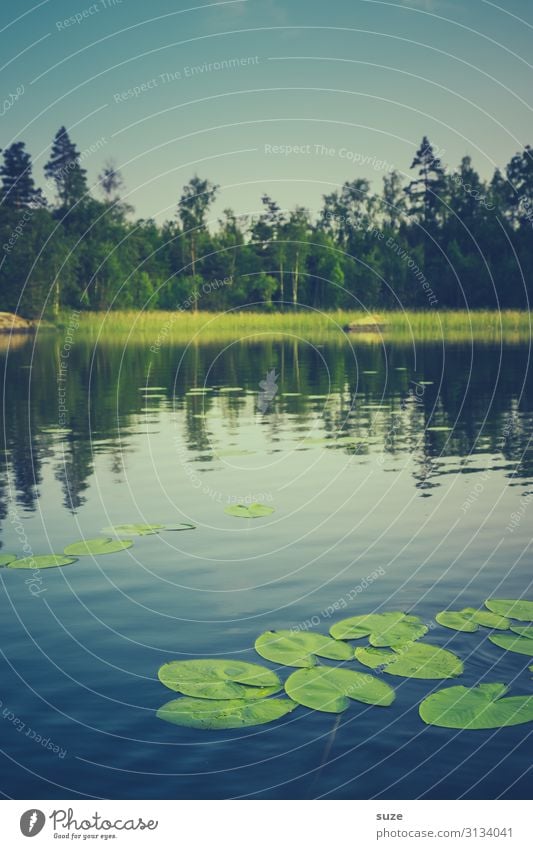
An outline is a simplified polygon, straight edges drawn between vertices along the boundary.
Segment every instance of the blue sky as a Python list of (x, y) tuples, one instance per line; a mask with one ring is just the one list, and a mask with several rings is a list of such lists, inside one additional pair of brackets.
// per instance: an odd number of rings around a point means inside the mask
[[(39, 182), (52, 138), (61, 123), (67, 126), (81, 151), (91, 182), (110, 157), (121, 168), (136, 215), (160, 220), (173, 216), (182, 186), (195, 171), (222, 185), (217, 211), (231, 206), (238, 215), (257, 211), (262, 193), (268, 192), (287, 208), (298, 203), (317, 210), (323, 194), (356, 177), (367, 177), (378, 189), (385, 172), (393, 167), (406, 173), (423, 133), (428, 135), (450, 169), (467, 153), (485, 177), (533, 139), (533, 68), (530, 62), (533, 37), (533, 8), (529, 0), (389, 0), (333, 0), (319, 3), (314, 0), (247, 0), (221, 3), (124, 0), (39, 0), (2, 0), (0, 31), (2, 42), (2, 147), (22, 138), (35, 159), (35, 175)], [(12, 105), (8, 95), (22, 91)]]

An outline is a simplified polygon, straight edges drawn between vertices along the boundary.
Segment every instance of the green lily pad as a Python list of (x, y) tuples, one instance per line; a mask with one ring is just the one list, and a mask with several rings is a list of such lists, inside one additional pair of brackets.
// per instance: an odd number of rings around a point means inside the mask
[(13, 554), (8, 553), (2, 554), (4, 553), (0, 553), (0, 567), (6, 566), (10, 563), (17, 559), (17, 556)]
[(521, 636), (526, 637), (533, 640), (533, 626), (511, 626), (511, 631)]
[(533, 601), (502, 599), (489, 599), (485, 602), (485, 606), (491, 611), (502, 616), (514, 619), (533, 622)]
[(333, 667), (320, 666), (316, 667), (300, 669), (291, 674), (284, 685), (287, 695), (295, 702), (309, 708), (326, 712), (339, 713), (348, 708), (350, 699), (368, 704), (386, 706), (390, 705), (395, 699), (394, 689), (386, 683), (371, 675), (347, 669)]
[(165, 526), (161, 524), (123, 524), (104, 528), (103, 527), (102, 532), (115, 534), (118, 536), (138, 536), (155, 534), (165, 529)]
[(447, 728), (476, 730), (489, 729), (519, 725), (533, 720), (533, 696), (518, 696), (502, 698), (508, 690), (507, 685), (500, 683), (482, 684), (472, 688), (456, 686), (444, 689), (430, 695), (420, 704), (419, 713), (425, 723)]
[(185, 697), (168, 702), (157, 711), (157, 717), (173, 724), (186, 727), (211, 730), (232, 729), (266, 724), (281, 718), (291, 712), (297, 707), (296, 703), (286, 698), (282, 698), (248, 701), (243, 699), (223, 700), (198, 699)]
[(500, 634), (489, 636), (489, 640), (496, 645), (505, 650), (533, 657), (533, 639), (529, 638), (526, 636), (520, 636), (513, 634)]
[(84, 540), (67, 546), (64, 550), (64, 554), (73, 556), (102, 555), (109, 554), (130, 548), (133, 544), (131, 540), (124, 540), (114, 539), (107, 537), (94, 538), (96, 539)]
[(331, 638), (325, 635), (308, 632), (298, 632), (286, 630), (269, 631), (260, 635), (255, 642), (255, 648), (260, 656), (275, 663), (284, 665), (309, 668), (316, 665), (316, 656), (334, 660), (353, 660), (353, 649), (347, 644)]
[(330, 629), (330, 634), (337, 639), (357, 639), (368, 637), (372, 646), (379, 647), (404, 645), (418, 639), (427, 633), (428, 628), (419, 617), (408, 615), (402, 612), (387, 612), (379, 614), (371, 614), (351, 617), (334, 624)]
[(172, 661), (163, 665), (158, 672), (159, 679), (167, 688), (187, 696), (210, 699), (251, 699), (264, 698), (282, 690), (282, 685), (276, 673), (259, 665), (237, 660), (199, 659), (201, 660)]
[(258, 518), (270, 515), (275, 512), (275, 508), (257, 503), (254, 503), (250, 505), (237, 504), (226, 507), (224, 512), (230, 515), (241, 518)]
[(355, 649), (355, 656), (362, 664), (371, 668), (377, 668), (383, 666), (383, 671), (392, 675), (423, 679), (444, 679), (460, 675), (463, 671), (463, 665), (460, 659), (450, 651), (431, 645), (420, 643), (415, 643), (407, 646), (393, 648), (391, 652), (380, 648), (363, 647)]
[(448, 426), (429, 426), (425, 429), (430, 432), (448, 432), (452, 430), (452, 427)]
[(220, 387), (218, 391), (221, 393), (239, 392), (243, 391), (243, 387)]
[(468, 632), (474, 632), (478, 630), (480, 625), (486, 627), (501, 630), (508, 630), (511, 624), (509, 619), (494, 613), (483, 610), (477, 610), (474, 608), (466, 608), (460, 611), (444, 611), (437, 614), (435, 618), (438, 623), (453, 630)]
[(196, 525), (189, 523), (179, 523), (172, 525), (172, 524), (163, 526), (165, 531), (169, 531), (176, 532), (189, 530), (196, 529)]
[(35, 570), (65, 566), (76, 562), (76, 558), (62, 555), (39, 555), (28, 557), (12, 561), (7, 564), (8, 568), (17, 569), (31, 569)]

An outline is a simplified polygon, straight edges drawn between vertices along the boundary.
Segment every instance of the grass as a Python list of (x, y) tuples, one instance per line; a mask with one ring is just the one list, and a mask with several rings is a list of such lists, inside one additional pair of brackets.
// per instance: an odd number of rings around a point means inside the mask
[[(120, 311), (107, 313), (89, 312), (81, 313), (75, 337), (88, 338), (94, 341), (100, 336), (109, 339), (140, 341), (149, 346), (161, 347), (173, 343), (197, 343), (253, 339), (280, 335), (297, 337), (312, 341), (343, 341), (347, 338), (363, 342), (380, 342), (382, 337), (387, 340), (409, 343), (413, 341), (435, 341), (464, 342), (475, 341), (515, 343), (530, 341), (532, 334), (530, 313), (525, 311), (444, 311), (435, 310), (423, 312), (382, 312), (373, 314), (337, 311), (327, 313), (310, 311), (287, 313), (230, 312), (220, 313), (201, 313)], [(342, 328), (351, 323), (368, 325), (368, 330), (345, 334)], [(71, 314), (63, 313), (56, 324), (57, 328), (64, 331), (70, 326)], [(380, 324), (376, 332), (373, 326), (376, 321)]]

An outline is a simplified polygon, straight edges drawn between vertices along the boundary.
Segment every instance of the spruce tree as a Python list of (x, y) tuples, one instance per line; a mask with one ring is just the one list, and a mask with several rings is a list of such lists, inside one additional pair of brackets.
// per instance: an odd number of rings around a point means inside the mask
[(64, 125), (57, 132), (53, 142), (50, 158), (44, 169), (46, 178), (55, 181), (60, 207), (70, 208), (80, 200), (87, 192), (86, 170), (81, 167), (80, 160), (80, 155), (75, 145), (71, 140)]
[(411, 169), (418, 169), (418, 178), (410, 182), (405, 191), (410, 202), (410, 214), (416, 217), (427, 227), (435, 223), (439, 204), (439, 196), (445, 188), (444, 170), (440, 160), (435, 154), (432, 146), (426, 136), (424, 136), (419, 149), (416, 153), (411, 165)]
[(0, 174), (2, 181), (2, 201), (6, 206), (19, 209), (40, 205), (44, 205), (44, 199), (40, 190), (36, 189), (32, 175), (32, 166), (30, 154), (26, 151), (24, 142), (16, 142), (3, 151), (3, 164), (0, 168)]

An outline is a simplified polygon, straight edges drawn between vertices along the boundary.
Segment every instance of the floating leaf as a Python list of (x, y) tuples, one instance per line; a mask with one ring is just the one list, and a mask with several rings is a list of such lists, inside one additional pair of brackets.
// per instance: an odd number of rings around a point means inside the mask
[(394, 690), (387, 684), (371, 675), (347, 669), (332, 667), (321, 666), (312, 668), (300, 669), (291, 674), (285, 683), (285, 690), (292, 700), (306, 707), (326, 712), (339, 713), (348, 708), (350, 699), (368, 704), (386, 706), (390, 705), (395, 699)]
[(533, 639), (533, 626), (511, 626), (511, 631), (517, 634), (530, 639)]
[(519, 636), (512, 634), (499, 634), (489, 636), (489, 640), (496, 645), (505, 650), (533, 657), (533, 639), (529, 638), (526, 636)]
[(448, 432), (452, 430), (452, 427), (446, 426), (428, 426), (425, 430), (432, 432)]
[(407, 646), (394, 648), (390, 651), (376, 648), (363, 647), (355, 649), (355, 656), (362, 664), (371, 668), (384, 667), (384, 672), (393, 675), (424, 679), (442, 679), (459, 676), (463, 671), (463, 665), (460, 659), (450, 651), (431, 645), (419, 643), (415, 643)]
[(174, 532), (181, 531), (196, 529), (196, 525), (189, 523), (180, 523), (172, 525), (172, 524), (163, 526), (165, 531), (170, 531)]
[(264, 698), (281, 690), (282, 686), (276, 673), (259, 665), (237, 660), (202, 659), (200, 660), (174, 661), (164, 664), (158, 671), (159, 680), (168, 688), (187, 696), (210, 699), (251, 699)]
[(456, 631), (469, 632), (476, 632), (480, 626), (470, 619), (464, 617), (460, 611), (443, 611), (436, 614), (435, 619), (439, 624), (445, 627)]
[(334, 624), (330, 629), (330, 634), (337, 639), (359, 639), (368, 636), (371, 644), (376, 647), (403, 645), (418, 639), (427, 633), (428, 628), (418, 616), (411, 616), (401, 612), (387, 612), (379, 614), (371, 614), (351, 617)]
[(502, 599), (488, 599), (484, 604), (489, 610), (502, 616), (514, 619), (533, 622), (533, 601)]
[(250, 505), (237, 504), (229, 506), (225, 508), (225, 513), (236, 517), (245, 518), (258, 518), (270, 515), (275, 511), (275, 508), (257, 503), (254, 503)]
[(0, 567), (6, 566), (13, 561), (17, 559), (17, 556), (13, 554), (5, 553), (4, 554), (0, 553)]
[(472, 688), (457, 686), (444, 689), (430, 695), (420, 705), (419, 712), (423, 721), (428, 724), (447, 728), (477, 730), (512, 726), (533, 721), (533, 696), (518, 696), (503, 698), (508, 689), (505, 684), (493, 683), (491, 684), (481, 684)]
[(221, 393), (239, 392), (243, 391), (243, 387), (221, 387), (217, 390)]
[(103, 533), (112, 533), (121, 536), (138, 536), (154, 534), (165, 529), (165, 526), (160, 524), (122, 524), (101, 529)]
[(218, 700), (198, 699), (185, 697), (168, 702), (157, 711), (157, 717), (173, 724), (188, 727), (214, 730), (239, 728), (265, 724), (281, 718), (294, 710), (298, 705), (289, 699), (282, 698), (248, 701), (243, 699), (225, 700)]
[(501, 630), (505, 630), (509, 629), (511, 622), (506, 618), (494, 613), (483, 610), (477, 610), (474, 608), (466, 608), (460, 611), (444, 611), (437, 614), (435, 618), (438, 623), (453, 630), (468, 632), (474, 632), (478, 630), (480, 625), (486, 627)]
[(103, 555), (113, 553), (130, 548), (133, 543), (129, 540), (124, 540), (114, 539), (107, 537), (94, 538), (96, 539), (84, 540), (67, 546), (64, 550), (65, 555), (79, 556), (92, 555)]
[(12, 561), (8, 564), (8, 568), (19, 569), (31, 569), (35, 570), (42, 569), (65, 566), (76, 562), (76, 558), (62, 555), (37, 555)]
[(321, 634), (306, 632), (296, 632), (288, 630), (268, 631), (259, 636), (255, 642), (255, 648), (260, 656), (275, 663), (279, 663), (283, 665), (301, 667), (313, 667), (316, 663), (316, 656), (336, 660), (353, 660), (353, 649), (347, 644)]

